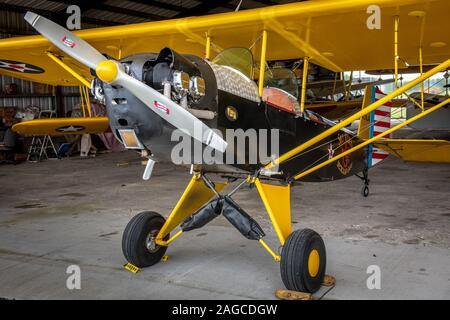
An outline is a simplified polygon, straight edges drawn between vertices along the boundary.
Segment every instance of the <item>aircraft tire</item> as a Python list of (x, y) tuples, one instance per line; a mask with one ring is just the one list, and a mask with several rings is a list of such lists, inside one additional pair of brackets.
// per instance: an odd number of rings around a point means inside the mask
[(287, 239), (282, 250), (281, 255), (280, 268), (282, 280), (288, 290), (313, 293), (317, 291), (321, 287), (325, 275), (326, 265), (326, 252), (324, 242), (318, 233), (310, 229), (303, 229), (292, 232)]
[[(165, 222), (165, 218), (156, 212), (149, 211), (145, 211), (138, 214), (131, 219), (125, 229), (122, 238), (122, 250), (127, 261), (140, 268), (149, 267), (159, 262), (164, 255), (167, 249), (167, 246), (159, 246), (154, 244), (150, 246), (151, 238), (157, 234)], [(169, 239), (170, 235), (168, 235), (163, 239), (165, 240)]]

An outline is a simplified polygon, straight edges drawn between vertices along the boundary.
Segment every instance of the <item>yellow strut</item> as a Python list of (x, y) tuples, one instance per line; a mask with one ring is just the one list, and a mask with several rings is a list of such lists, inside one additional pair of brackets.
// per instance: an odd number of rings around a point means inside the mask
[(258, 91), (261, 98), (263, 94), (264, 83), (265, 71), (266, 58), (267, 40), (267, 31), (263, 29), (262, 36), (261, 52), (260, 63), (260, 70), (258, 82)]
[[(423, 54), (422, 47), (419, 47), (419, 60), (420, 70), (420, 74), (423, 75)], [(424, 110), (424, 84), (422, 81), (421, 88), (421, 108), (423, 112)]]
[(343, 128), (349, 125), (355, 121), (368, 114), (382, 105), (415, 86), (437, 73), (450, 67), (450, 59), (449, 59), (425, 73), (389, 94), (373, 103), (362, 110), (356, 113), (318, 135), (286, 153), (281, 156), (277, 159), (266, 166), (265, 169), (270, 169), (274, 166), (282, 163), (333, 134)]
[(394, 80), (396, 90), (398, 87), (398, 62), (399, 58), (398, 53), (398, 36), (399, 22), (399, 18), (397, 15), (394, 19)]
[[(212, 190), (207, 187), (202, 179), (200, 174), (194, 174), (181, 197), (164, 224), (161, 228), (156, 238), (155, 243), (159, 245), (165, 245), (166, 242), (162, 239), (179, 225), (188, 217), (197, 211), (202, 206), (208, 202), (215, 194)], [(227, 186), (227, 183), (215, 182), (215, 188), (217, 193)], [(172, 241), (182, 233), (172, 236), (173, 240), (168, 241)]]
[(372, 143), (389, 134), (401, 128), (406, 125), (415, 121), (442, 107), (450, 103), (450, 97), (444, 101), (429, 109), (397, 125), (372, 138), (367, 140), (360, 144), (344, 152), (343, 152), (336, 156), (299, 174), (295, 176), (295, 181), (325, 166), (340, 159), (341, 158), (355, 151), (360, 149), (365, 146)]
[(68, 72), (78, 80), (85, 86), (89, 88), (91, 88), (91, 83), (80, 75), (70, 67), (52, 53), (51, 52), (47, 52), (47, 55), (54, 61)]
[(308, 71), (309, 63), (309, 57), (304, 57), (303, 62), (303, 66), (302, 85), (301, 97), (300, 106), (301, 112), (303, 113), (305, 109), (306, 88), (307, 82)]
[(270, 218), (281, 245), (284, 245), (287, 238), (291, 233), (291, 212), (290, 189), (290, 183), (286, 186), (281, 186), (262, 183), (258, 178), (254, 182), (262, 201)]
[(267, 244), (263, 239), (260, 239), (259, 242), (269, 254), (273, 257), (276, 262), (279, 262), (281, 259), (281, 257), (274, 252)]
[(80, 85), (79, 88), (80, 94), (80, 98), (81, 106), (83, 117), (86, 117), (85, 105), (84, 98), (84, 90), (82, 85)]
[(89, 90), (86, 86), (83, 86), (83, 91), (85, 102), (87, 112), (89, 117), (92, 117), (91, 107), (90, 103)]
[(178, 232), (171, 237), (166, 241), (162, 240), (159, 240), (155, 241), (158, 245), (163, 246), (167, 246), (177, 238), (183, 233), (183, 230), (179, 230)]
[(205, 57), (205, 59), (210, 60), (211, 44), (211, 37), (208, 35), (207, 34), (206, 40)]

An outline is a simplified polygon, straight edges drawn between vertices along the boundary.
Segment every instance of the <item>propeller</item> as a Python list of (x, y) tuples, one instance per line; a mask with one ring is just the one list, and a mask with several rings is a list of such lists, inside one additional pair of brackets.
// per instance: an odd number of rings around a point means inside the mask
[(167, 97), (126, 73), (124, 65), (117, 61), (109, 60), (88, 43), (79, 37), (57, 24), (39, 15), (29, 11), (25, 16), (25, 20), (30, 24), (41, 34), (62, 51), (83, 64), (94, 70), (100, 80), (109, 84), (122, 86), (143, 102), (146, 106), (165, 120), (188, 135), (201, 142), (221, 152), (225, 152), (227, 144), (219, 135), (188, 111)]

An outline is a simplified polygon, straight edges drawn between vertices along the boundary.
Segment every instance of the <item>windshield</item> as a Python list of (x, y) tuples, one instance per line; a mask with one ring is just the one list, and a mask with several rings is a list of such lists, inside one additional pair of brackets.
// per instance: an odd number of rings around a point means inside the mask
[(249, 78), (251, 79), (253, 74), (253, 58), (252, 54), (248, 49), (244, 48), (230, 48), (224, 50), (215, 57), (212, 61), (212, 63), (220, 65), (227, 66), (239, 71)]
[(274, 87), (282, 90), (290, 94), (298, 99), (298, 81), (294, 73), (290, 69), (284, 68), (271, 68), (267, 69), (265, 73), (264, 84), (265, 87)]

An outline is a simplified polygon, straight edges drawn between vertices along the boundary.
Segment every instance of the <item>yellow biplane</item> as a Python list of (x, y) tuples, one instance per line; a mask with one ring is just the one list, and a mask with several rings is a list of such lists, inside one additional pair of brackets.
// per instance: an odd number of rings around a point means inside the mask
[[(344, 178), (363, 172), (363, 195), (369, 195), (367, 169), (391, 154), (406, 160), (441, 162), (450, 162), (450, 143), (446, 140), (397, 140), (388, 138), (391, 133), (447, 105), (450, 101), (448, 97), (431, 106), (424, 103), (422, 86), (422, 99), (411, 99), (421, 112), (392, 127), (390, 120), (392, 100), (425, 81), (450, 67), (450, 36), (446, 34), (450, 4), (447, 0), (378, 0), (375, 7), (372, 0), (318, 0), (222, 14), (71, 32), (32, 12), (25, 14), (25, 20), (43, 35), (0, 40), (0, 73), (53, 85), (86, 85), (107, 107), (108, 119), (83, 118), (81, 126), (99, 126), (98, 121), (107, 121), (116, 136), (127, 148), (140, 151), (149, 160), (143, 177), (149, 179), (156, 159), (169, 159), (178, 142), (171, 139), (174, 132), (194, 143), (200, 143), (200, 151), (218, 155), (232, 155), (232, 163), (203, 163), (190, 154), (185, 164), (191, 164), (192, 179), (175, 207), (166, 219), (158, 213), (147, 211), (134, 216), (124, 231), (122, 248), (127, 261), (138, 267), (148, 267), (160, 261), (169, 245), (185, 232), (202, 227), (221, 214), (247, 238), (258, 241), (280, 265), (282, 279), (288, 290), (316, 292), (324, 280), (326, 265), (325, 246), (320, 236), (310, 229), (291, 231), (290, 187), (298, 181), (322, 182)], [(320, 66), (334, 72), (393, 69), (395, 90), (387, 95), (375, 86), (368, 85), (356, 112), (337, 122), (331, 121), (306, 105), (309, 64)], [(245, 186), (256, 186), (281, 244), (279, 251), (273, 250), (264, 240), (264, 231), (231, 197)], [(239, 154), (237, 145), (224, 138), (226, 130), (269, 130), (272, 145), (279, 143), (279, 151), (255, 162), (249, 161), (261, 148), (260, 144), (249, 145)], [(292, 76), (267, 67), (271, 61), (301, 60), (301, 82), (298, 98), (290, 92)], [(418, 65), (420, 76), (406, 84), (399, 85), (398, 74), (410, 65)], [(25, 122), (15, 126), (16, 132), (25, 132), (39, 123)], [(356, 120), (360, 122), (357, 133), (346, 128)], [(236, 181), (236, 186), (227, 194), (222, 190)], [(330, 101), (325, 107), (341, 107), (336, 101)], [(344, 101), (351, 109), (356, 107), (348, 100)], [(51, 125), (68, 125), (60, 120)], [(18, 65), (27, 67), (18, 71)]]

